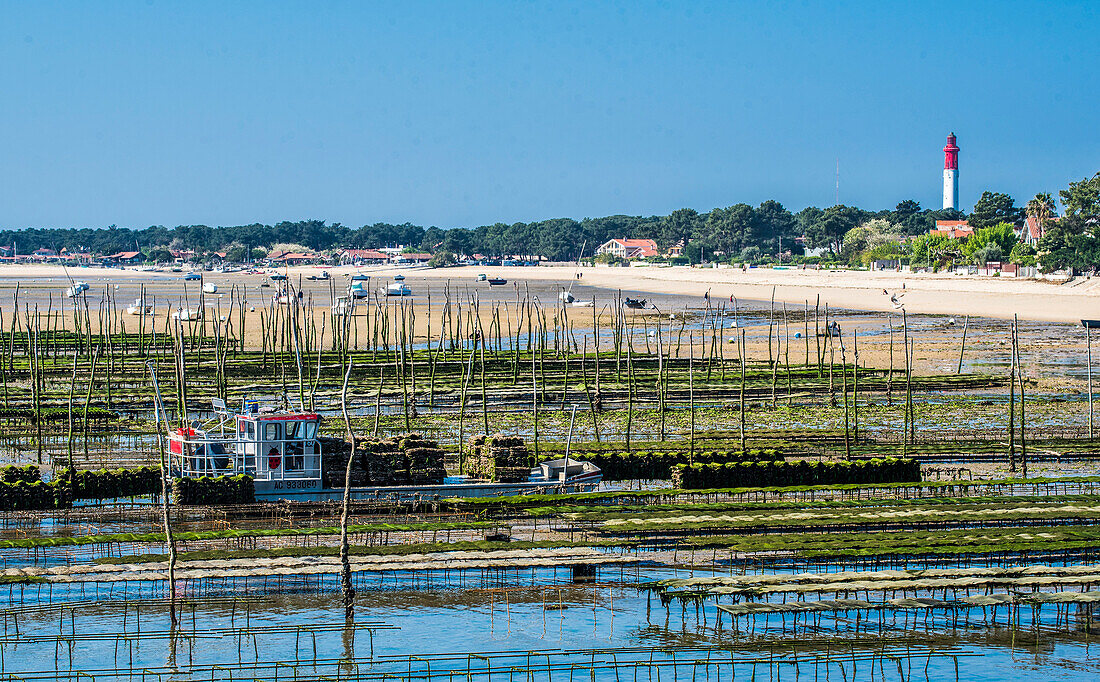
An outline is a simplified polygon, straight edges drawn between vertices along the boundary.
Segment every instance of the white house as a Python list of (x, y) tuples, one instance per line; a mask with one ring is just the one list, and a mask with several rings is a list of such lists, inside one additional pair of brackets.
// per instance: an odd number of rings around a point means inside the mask
[(623, 239), (612, 239), (598, 247), (596, 255), (609, 254), (617, 257), (626, 258), (646, 258), (659, 255), (656, 242), (651, 239)]

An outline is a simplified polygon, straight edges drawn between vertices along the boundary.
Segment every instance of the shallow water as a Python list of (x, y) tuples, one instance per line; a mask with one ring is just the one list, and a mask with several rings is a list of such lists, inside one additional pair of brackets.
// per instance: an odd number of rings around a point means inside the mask
[[(727, 616), (719, 627), (714, 603), (665, 606), (628, 584), (636, 580), (689, 575), (684, 571), (603, 569), (597, 585), (570, 585), (568, 570), (474, 574), (463, 578), (405, 574), (376, 577), (359, 585), (354, 628), (347, 628), (337, 594), (286, 581), (287, 591), (282, 594), (234, 592), (235, 600), (211, 594), (184, 603), (175, 633), (157, 588), (145, 584), (140, 590), (53, 591), (54, 606), (32, 606), (47, 600), (46, 590), (26, 588), (23, 607), (4, 609), (3, 674), (52, 678), (79, 670), (98, 679), (170, 679), (315, 679), (355, 673), (380, 679), (443, 679), (548, 680), (674, 680), (737, 679), (795, 679), (795, 674), (826, 680), (899, 679), (899, 663), (906, 679), (955, 680), (1001, 680), (1011, 676), (1063, 680), (1095, 680), (1100, 664), (1090, 658), (1090, 638), (1073, 623), (1055, 625), (1052, 610), (1043, 614), (1044, 629), (1036, 642), (1031, 634), (982, 623), (980, 613), (949, 627), (941, 616), (926, 625), (922, 617), (888, 616), (881, 632), (854, 634), (852, 617), (822, 617), (815, 630), (793, 633), (774, 617), (766, 630), (759, 618), (754, 633), (733, 631)], [(19, 590), (15, 587), (10, 598), (18, 603)]]

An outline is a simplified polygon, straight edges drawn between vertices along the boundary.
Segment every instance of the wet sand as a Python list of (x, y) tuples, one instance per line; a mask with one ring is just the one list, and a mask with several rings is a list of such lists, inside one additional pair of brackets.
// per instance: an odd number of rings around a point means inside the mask
[[(484, 326), (496, 306), (504, 334), (518, 326), (519, 301), (528, 295), (549, 312), (557, 309), (558, 294), (568, 286), (579, 301), (594, 301), (594, 307), (565, 309), (579, 345), (596, 312), (606, 332), (616, 296), (646, 298), (650, 310), (629, 313), (635, 324), (638, 344), (644, 346), (660, 315), (667, 335), (685, 325), (684, 343), (692, 331), (700, 343), (707, 292), (712, 313), (720, 304), (726, 310), (722, 319), (708, 318), (708, 335), (716, 336), (727, 359), (736, 355), (731, 339), (745, 328), (751, 357), (765, 359), (768, 352), (768, 318), (782, 324), (780, 336), (793, 364), (819, 352), (816, 330), (824, 329), (824, 306), (842, 325), (847, 350), (851, 351), (851, 333), (859, 332), (860, 365), (885, 368), (890, 366), (890, 328), (893, 332), (893, 366), (901, 367), (902, 316), (882, 291), (902, 294), (910, 334), (916, 339), (916, 369), (920, 372), (957, 372), (964, 325), (968, 329), (962, 370), (999, 372), (1008, 369), (1008, 322), (1014, 309), (1020, 311), (1026, 373), (1053, 388), (1077, 389), (1085, 380), (1085, 340), (1078, 317), (1100, 317), (1100, 302), (1092, 279), (1069, 285), (996, 278), (965, 278), (947, 275), (901, 275), (894, 273), (666, 268), (583, 268), (578, 280), (576, 266), (416, 268), (388, 266), (358, 267), (295, 267), (284, 272), (312, 303), (317, 318), (328, 313), (333, 297), (342, 295), (355, 271), (371, 276), (369, 289), (376, 291), (400, 272), (413, 292), (418, 343), (427, 341), (430, 298), (433, 336), (436, 343), (445, 290), (449, 289), (452, 302), (480, 301)], [(92, 318), (109, 293), (116, 316), (125, 320), (127, 331), (136, 331), (138, 319), (121, 313), (144, 289), (147, 303), (155, 304), (157, 329), (162, 331), (169, 312), (181, 306), (198, 308), (201, 282), (184, 282), (183, 273), (49, 266), (1, 266), (0, 271), (0, 313), (9, 321), (17, 284), (20, 311), (61, 312), (60, 323), (70, 327), (73, 303), (64, 296), (70, 277), (89, 283), (88, 301)], [(231, 302), (245, 301), (246, 343), (259, 345), (262, 313), (282, 284), (271, 280), (269, 274), (205, 272), (203, 282), (217, 284), (218, 294), (203, 296), (208, 325), (219, 316), (228, 317)], [(355, 317), (364, 345), (371, 312), (363, 305)], [(475, 280), (479, 273), (507, 278), (508, 283), (499, 287)], [(327, 282), (306, 279), (324, 270), (332, 276)], [(239, 308), (231, 317), (239, 327)], [(774, 310), (769, 301), (774, 290)]]
[[(908, 313), (980, 316), (1007, 319), (1019, 314), (1020, 319), (1076, 323), (1082, 318), (1100, 318), (1100, 281), (1081, 277), (1067, 284), (1002, 277), (969, 277), (938, 273), (910, 273), (753, 268), (746, 271), (734, 268), (708, 269), (682, 267), (580, 268), (570, 265), (545, 265), (537, 267), (489, 267), (469, 266), (439, 269), (391, 266), (361, 267), (298, 267), (288, 269), (291, 279), (328, 270), (342, 290), (350, 274), (357, 271), (386, 280), (400, 271), (411, 285), (418, 282), (438, 292), (449, 279), (455, 288), (490, 288), (474, 281), (478, 273), (507, 278), (510, 284), (496, 289), (510, 289), (516, 281), (551, 292), (572, 283), (574, 290), (589, 286), (632, 294), (701, 297), (709, 291), (713, 300), (733, 297), (769, 301), (774, 291), (775, 301), (800, 304), (817, 300), (834, 308), (874, 311), (895, 311), (891, 296), (899, 293)], [(29, 287), (48, 286), (61, 293), (68, 281), (60, 266), (17, 265), (0, 267), (0, 279), (6, 284), (19, 280)], [(94, 268), (69, 268), (72, 278), (115, 283), (168, 283), (182, 280), (182, 274)], [(256, 287), (266, 278), (262, 275), (205, 273), (206, 280), (222, 286), (234, 282)], [(307, 291), (314, 286), (328, 288), (325, 282), (306, 284)], [(414, 287), (415, 298), (425, 293)], [(198, 291), (197, 283), (191, 283), (193, 293)]]

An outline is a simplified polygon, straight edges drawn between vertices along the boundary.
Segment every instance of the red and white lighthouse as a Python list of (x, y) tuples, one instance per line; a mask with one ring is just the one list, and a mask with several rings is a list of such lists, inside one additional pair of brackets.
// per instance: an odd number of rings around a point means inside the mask
[(947, 138), (947, 143), (943, 149), (945, 156), (943, 176), (943, 209), (958, 209), (958, 154), (960, 150), (956, 143), (956, 135), (952, 132)]

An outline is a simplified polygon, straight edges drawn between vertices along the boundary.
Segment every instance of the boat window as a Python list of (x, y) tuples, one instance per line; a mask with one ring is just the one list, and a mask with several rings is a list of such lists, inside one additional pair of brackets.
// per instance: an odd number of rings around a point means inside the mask
[(303, 438), (311, 440), (316, 437), (318, 424), (314, 421), (304, 422)]
[(285, 422), (286, 430), (286, 439), (289, 440), (300, 438), (300, 428), (301, 422), (295, 421)]
[(280, 440), (279, 429), (279, 423), (266, 423), (264, 426), (264, 440), (269, 441)]

